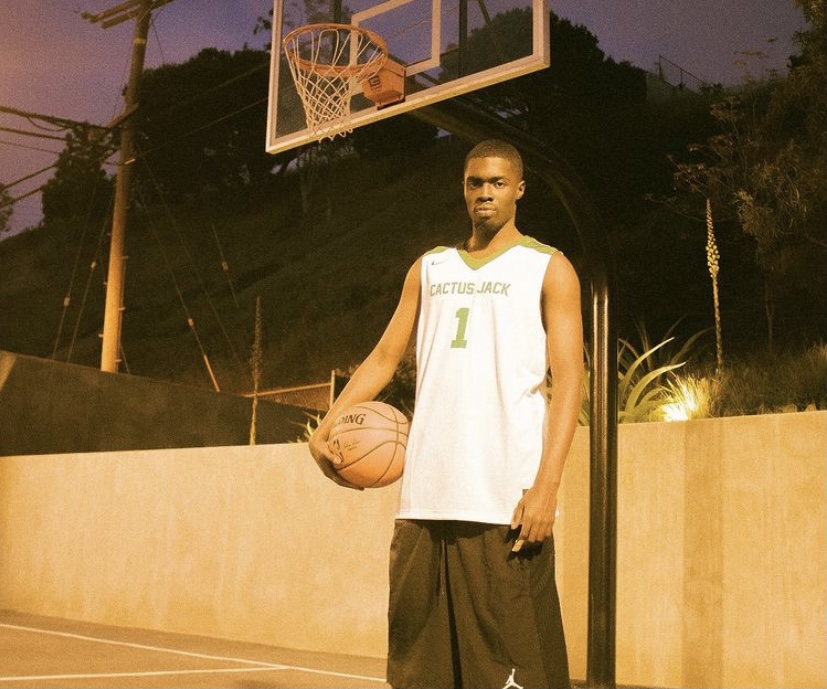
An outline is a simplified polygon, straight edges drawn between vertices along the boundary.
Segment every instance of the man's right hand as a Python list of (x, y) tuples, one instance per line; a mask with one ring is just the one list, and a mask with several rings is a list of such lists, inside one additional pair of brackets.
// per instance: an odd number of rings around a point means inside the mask
[(341, 486), (356, 490), (364, 490), (362, 487), (355, 486), (344, 479), (335, 468), (341, 463), (341, 458), (334, 454), (330, 449), (328, 443), (327, 435), (317, 430), (310, 436), (309, 443), (309, 449), (313, 458), (323, 473), (331, 480)]

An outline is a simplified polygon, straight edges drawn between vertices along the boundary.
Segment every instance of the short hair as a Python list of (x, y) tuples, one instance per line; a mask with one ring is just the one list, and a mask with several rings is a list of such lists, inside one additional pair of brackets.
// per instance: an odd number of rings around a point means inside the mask
[(523, 163), (522, 158), (518, 150), (512, 145), (506, 142), (496, 139), (491, 139), (480, 142), (472, 148), (465, 158), (465, 165), (464, 169), (466, 169), (471, 159), (490, 157), (496, 157), (505, 159), (510, 162), (517, 172), (520, 181), (523, 177)]

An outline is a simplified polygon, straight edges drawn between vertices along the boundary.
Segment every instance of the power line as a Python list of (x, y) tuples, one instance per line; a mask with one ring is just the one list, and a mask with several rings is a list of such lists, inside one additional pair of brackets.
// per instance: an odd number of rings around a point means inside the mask
[[(106, 126), (96, 125), (67, 118), (24, 110), (8, 106), (0, 105), (0, 114), (20, 117), (28, 121), (32, 126), (45, 129), (36, 123), (45, 122), (55, 128), (47, 131), (61, 131), (82, 129), (89, 132), (90, 136), (102, 135), (121, 123), (117, 120)], [(41, 139), (65, 142), (66, 137), (28, 131), (11, 127), (0, 127), (0, 131), (11, 134)], [(8, 198), (0, 203), (0, 209), (23, 200), (42, 191), (43, 187), (41, 186), (15, 198)], [(56, 167), (56, 163), (10, 183), (1, 185), (7, 188), (34, 177)], [(28, 147), (10, 142), (0, 141), (0, 143), (51, 153), (59, 155), (59, 152), (50, 151)]]
[(267, 100), (267, 96), (252, 103), (238, 108), (231, 112), (220, 116), (206, 123), (188, 131), (180, 134), (178, 137), (166, 140), (136, 155), (136, 160), (171, 145), (189, 136), (191, 136), (209, 128), (225, 120), (230, 119), (243, 112), (259, 105)]
[(65, 137), (42, 134), (9, 127), (0, 127), (0, 131), (8, 133), (15, 134), (37, 138), (59, 141), (65, 141)]
[(25, 193), (17, 197), (12, 198), (0, 204), (0, 209), (1, 209), (9, 205), (13, 205), (14, 204), (38, 193), (42, 190), (42, 186), (38, 188), (33, 190)]
[(7, 106), (0, 105), (0, 113), (18, 116), (26, 119), (30, 121), (35, 120), (46, 122), (55, 126), (61, 130), (76, 128), (87, 128), (105, 130), (110, 128), (66, 118), (21, 110)]
[[(139, 19), (145, 7), (143, 0), (127, 0), (120, 4), (95, 14), (87, 12), (81, 12), (81, 17), (91, 23), (100, 23), (102, 28), (106, 29), (131, 19)], [(145, 11), (150, 12), (174, 1), (175, 0), (153, 0), (146, 9)]]
[(16, 142), (9, 141), (0, 139), (0, 144), (17, 148), (39, 152), (50, 153), (50, 154), (59, 155), (60, 151), (55, 151), (51, 149), (47, 149), (34, 146), (30, 146)]
[(7, 189), (8, 189), (16, 185), (46, 172), (56, 167), (56, 163), (29, 174), (12, 182), (2, 185)]
[[(232, 118), (241, 113), (266, 101), (265, 97), (247, 105), (239, 107), (230, 112), (180, 135), (175, 139), (167, 140), (135, 156), (136, 160), (172, 144), (176, 141), (197, 133), (223, 121)], [(176, 104), (155, 117), (161, 119), (194, 102), (262, 69), (264, 65), (258, 65), (245, 71), (192, 97), (186, 101)], [(124, 121), (135, 113), (136, 107), (130, 107), (123, 114), (104, 127), (43, 115), (37, 115), (37, 117), (66, 122), (72, 122), (78, 126), (89, 126), (97, 129), (110, 131), (120, 126)], [(42, 191), (42, 186), (22, 196), (9, 199), (0, 205), (0, 209)], [(7, 188), (56, 167), (56, 163), (41, 170), (3, 186)], [(11, 108), (0, 106), (0, 111), (5, 111), (24, 116), (31, 116), (35, 113), (27, 113)], [(12, 145), (52, 153), (60, 153), (44, 149), (38, 149), (0, 140), (0, 144)], [(51, 138), (62, 141), (66, 139), (59, 137), (51, 137), (32, 133), (28, 135), (43, 138)], [(5, 128), (0, 127), (0, 131), (6, 131)]]
[[(56, 162), (50, 165), (11, 182), (7, 184), (0, 183), (0, 186), (6, 189), (33, 178), (57, 167), (58, 163)], [(45, 186), (44, 184), (20, 196), (0, 201), (0, 209), (10, 205), (14, 205), (17, 202), (41, 192)], [(101, 165), (107, 165), (106, 159), (113, 153), (106, 149), (100, 159)], [(56, 153), (52, 151), (46, 151), (44, 152)], [(60, 156), (60, 153), (55, 154)]]

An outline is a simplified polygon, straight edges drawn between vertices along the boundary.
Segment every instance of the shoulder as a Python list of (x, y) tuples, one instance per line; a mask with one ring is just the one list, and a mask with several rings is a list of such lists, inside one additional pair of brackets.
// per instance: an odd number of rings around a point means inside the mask
[(569, 259), (560, 250), (555, 250), (552, 254), (546, 268), (543, 283), (543, 296), (555, 299), (580, 299), (580, 282), (577, 272)]
[(562, 253), (556, 248), (539, 241), (530, 236), (526, 235), (519, 244), (526, 249), (537, 252), (537, 253), (549, 256)]
[(542, 289), (544, 293), (549, 289), (554, 287), (554, 283), (560, 280), (564, 280), (574, 272), (570, 270), (571, 266), (568, 260), (560, 250), (552, 246), (543, 243), (530, 236), (525, 235), (516, 247), (515, 259), (518, 255), (518, 264), (527, 268), (531, 267), (540, 274), (543, 284)]

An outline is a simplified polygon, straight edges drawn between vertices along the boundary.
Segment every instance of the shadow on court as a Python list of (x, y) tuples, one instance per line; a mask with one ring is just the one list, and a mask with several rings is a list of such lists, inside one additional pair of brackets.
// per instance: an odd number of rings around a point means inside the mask
[(344, 688), (389, 687), (385, 680), (385, 659), (367, 658), (300, 651), (212, 638), (100, 625), (0, 611), (0, 687), (33, 688), (158, 688), (165, 687), (262, 689), (270, 687), (317, 688)]

